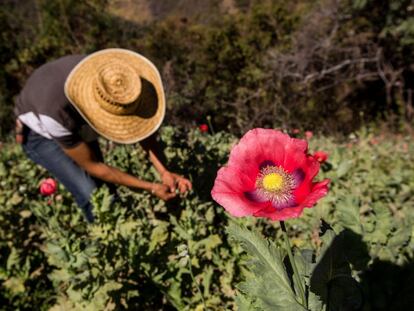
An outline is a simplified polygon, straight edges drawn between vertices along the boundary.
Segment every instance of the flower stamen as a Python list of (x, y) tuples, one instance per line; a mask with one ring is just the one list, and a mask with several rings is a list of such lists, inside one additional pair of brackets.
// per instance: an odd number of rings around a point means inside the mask
[(291, 203), (292, 197), (292, 192), (295, 187), (295, 181), (292, 175), (279, 166), (265, 166), (260, 172), (256, 180), (256, 188), (260, 196), (271, 202), (275, 205), (281, 208), (285, 207)]

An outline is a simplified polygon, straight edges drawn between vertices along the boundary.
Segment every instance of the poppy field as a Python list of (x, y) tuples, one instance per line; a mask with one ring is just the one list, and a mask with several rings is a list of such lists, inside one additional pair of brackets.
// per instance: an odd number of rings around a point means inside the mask
[[(41, 183), (52, 177), (25, 157), (18, 145), (5, 142), (0, 151), (0, 310), (43, 310), (317, 310), (409, 310), (413, 304), (414, 252), (413, 228), (414, 218), (414, 146), (411, 136), (361, 130), (341, 139), (328, 138), (315, 133), (293, 130), (289, 134), (309, 143), (309, 151), (321, 165), (315, 183), (329, 178), (329, 191), (311, 208), (304, 208), (303, 213), (280, 222), (253, 216), (235, 218), (212, 199), (211, 192), (219, 169), (228, 163), (230, 152), (241, 138), (225, 132), (213, 133), (208, 127), (188, 130), (167, 126), (160, 131), (160, 140), (164, 145), (169, 168), (190, 178), (195, 189), (183, 197), (165, 203), (145, 192), (136, 192), (120, 187), (116, 196), (111, 195), (107, 187), (101, 187), (93, 196), (96, 223), (88, 226), (67, 191), (59, 184), (53, 193), (53, 182)], [(156, 180), (158, 176), (139, 147), (115, 145), (101, 141), (106, 162), (145, 179)], [(286, 241), (292, 248), (292, 253), (287, 252)]]

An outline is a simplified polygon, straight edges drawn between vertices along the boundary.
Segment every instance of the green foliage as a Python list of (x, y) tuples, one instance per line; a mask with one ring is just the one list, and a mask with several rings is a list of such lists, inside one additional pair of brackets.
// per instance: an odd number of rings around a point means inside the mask
[[(412, 203), (408, 197), (412, 195), (413, 178), (409, 168), (411, 165), (408, 153), (409, 140), (401, 139), (397, 148), (404, 153), (397, 157), (397, 153), (389, 154), (390, 150), (396, 151), (396, 147), (390, 140), (373, 138), (372, 134), (361, 133), (362, 138), (354, 136), (354, 143), (343, 149), (337, 149), (331, 156), (332, 170), (327, 172), (327, 176), (332, 178), (337, 184), (332, 190), (335, 197), (335, 214), (337, 218), (337, 228), (347, 228), (360, 235), (369, 245), (371, 256), (384, 260), (389, 260), (403, 264), (407, 254), (400, 251), (411, 240), (412, 214)], [(351, 163), (344, 173), (339, 174), (343, 163)], [(339, 188), (341, 193), (348, 193), (345, 195), (337, 196)], [(335, 173), (338, 177), (333, 179)]]
[[(229, 149), (236, 139), (232, 135), (222, 132), (212, 135), (165, 126), (161, 132), (169, 169), (191, 177), (195, 190), (184, 198), (166, 203), (144, 192), (134, 192), (121, 187), (116, 198), (104, 187), (94, 195), (96, 223), (88, 226), (69, 195), (60, 184), (58, 194), (53, 197), (42, 197), (38, 191), (38, 182), (48, 174), (28, 160), (17, 145), (6, 144), (0, 151), (0, 275), (2, 310), (30, 310), (34, 304), (41, 310), (91, 310), (154, 309), (203, 310), (199, 288), (209, 310), (235, 309), (237, 304), (240, 310), (258, 310), (282, 303), (281, 299), (296, 307), (300, 299), (296, 298), (297, 284), (292, 282), (292, 271), (287, 264), (282, 235), (278, 225), (261, 219), (240, 219), (231, 227), (237, 240), (241, 240), (248, 253), (234, 240), (228, 240), (225, 229), (229, 222), (224, 210), (211, 201), (210, 192), (218, 167), (227, 162)], [(361, 303), (361, 290), (366, 308), (385, 310), (393, 307), (393, 297), (397, 297), (402, 310), (410, 300), (404, 300), (412, 273), (413, 245), (412, 232), (414, 203), (413, 156), (413, 144), (408, 136), (378, 137), (368, 131), (360, 131), (342, 143), (315, 135), (310, 142), (311, 150), (323, 149), (329, 153), (329, 161), (322, 165), (322, 177), (331, 178), (330, 194), (315, 207), (306, 210), (303, 216), (287, 222), (299, 272), (307, 291), (308, 305), (311, 310), (334, 310), (338, 303), (353, 307)], [(157, 180), (157, 175), (139, 146), (115, 146), (103, 143), (106, 162), (147, 180)], [(320, 235), (320, 218), (331, 224), (336, 233), (325, 227)], [(273, 242), (263, 241), (262, 235), (269, 237)], [(285, 295), (265, 295), (282, 291)], [(280, 258), (276, 262), (268, 258)]]
[(358, 19), (362, 18), (361, 21), (364, 28), (367, 26), (367, 22), (372, 22), (372, 29), (377, 35), (386, 56), (392, 56), (389, 63), (396, 67), (403, 66), (404, 73), (409, 75), (409, 70), (407, 66), (412, 63), (414, 55), (409, 52), (410, 46), (414, 41), (414, 20), (412, 16), (414, 9), (412, 1), (408, 0), (376, 1), (368, 0), (358, 0), (353, 3), (354, 9), (352, 13)]
[[(150, 11), (160, 6), (172, 10), (163, 14), (163, 18), (152, 23), (138, 23), (114, 14), (113, 4), (106, 0), (66, 0), (52, 1), (42, 0), (22, 2), (11, 0), (0, 3), (0, 68), (0, 137), (5, 137), (13, 125), (12, 110), (14, 99), (32, 71), (44, 63), (70, 53), (89, 53), (100, 49), (114, 47), (129, 48), (145, 55), (156, 64), (162, 75), (169, 104), (168, 122), (185, 126), (197, 123), (205, 123), (209, 115), (215, 128), (239, 134), (254, 126), (271, 127), (289, 126), (320, 129), (331, 132), (353, 131), (365, 121), (372, 121), (395, 114), (398, 120), (412, 118), (411, 105), (413, 52), (410, 46), (413, 41), (413, 19), (410, 14), (413, 8), (410, 0), (378, 1), (365, 0), (317, 1), (238, 1), (234, 3), (234, 12), (230, 14), (219, 13), (220, 1), (211, 0), (205, 6), (210, 18), (183, 18), (174, 15), (173, 2), (162, 5), (150, 0), (145, 1)], [(186, 1), (180, 1), (182, 7), (186, 7)], [(314, 81), (315, 76), (323, 76)]]
[(39, 310), (46, 310), (50, 303), (50, 297), (55, 293), (46, 275), (52, 270), (47, 263), (46, 257), (42, 249), (44, 239), (39, 229), (39, 223), (34, 223), (34, 217), (31, 207), (31, 201), (39, 199), (37, 185), (40, 177), (44, 176), (44, 172), (35, 167), (28, 159), (23, 158), (19, 146), (11, 146), (0, 151), (0, 203), (2, 207), (0, 215), (1, 226), (0, 235), (0, 281), (2, 289), (0, 293), (0, 300), (8, 302), (1, 305), (4, 310), (29, 309), (35, 305), (39, 306)]
[(299, 303), (291, 286), (290, 281), (286, 272), (286, 268), (283, 263), (284, 253), (272, 243), (265, 240), (257, 233), (248, 230), (232, 223), (228, 228), (228, 233), (235, 239), (240, 242), (244, 250), (252, 257), (248, 263), (249, 269), (252, 274), (242, 283), (239, 286), (240, 291), (249, 295), (253, 302), (248, 304), (263, 310), (305, 310)]
[[(237, 250), (232, 250), (224, 239), (224, 227), (214, 225), (218, 220), (226, 222), (224, 211), (215, 209), (209, 197), (209, 188), (215, 174), (217, 165), (226, 161), (228, 148), (235, 138), (227, 134), (220, 133), (214, 136), (203, 135), (197, 130), (185, 135), (177, 129), (165, 128), (162, 135), (170, 165), (178, 171), (187, 170), (195, 181), (196, 192), (190, 194), (186, 197), (166, 204), (147, 193), (135, 192), (121, 188), (115, 201), (108, 189), (103, 188), (94, 195), (96, 224), (87, 226), (80, 213), (73, 204), (67, 201), (68, 195), (54, 197), (49, 205), (38, 193), (37, 184), (39, 180), (33, 176), (44, 176), (44, 171), (38, 169), (22, 157), (17, 145), (12, 152), (2, 152), (2, 174), (11, 178), (10, 182), (3, 181), (1, 195), (6, 205), (0, 216), (4, 218), (1, 230), (2, 238), (1, 277), (4, 287), (0, 295), (16, 308), (27, 308), (33, 299), (42, 300), (45, 309), (51, 306), (57, 310), (64, 307), (68, 310), (109, 310), (125, 307), (146, 309), (163, 308), (169, 305), (181, 310), (195, 310), (201, 303), (201, 298), (191, 277), (188, 265), (183, 265), (176, 250), (177, 246), (184, 244), (188, 245), (193, 274), (202, 291), (209, 310), (219, 310), (223, 306), (230, 307), (233, 303), (233, 283), (237, 278)], [(108, 162), (148, 180), (155, 180), (155, 175), (141, 149), (130, 146), (118, 146), (107, 151)], [(20, 240), (15, 240), (11, 235), (24, 229), (21, 239), (31, 236), (38, 237), (39, 241), (26, 241), (36, 250), (16, 248)], [(31, 285), (31, 271), (41, 270), (37, 276), (42, 278), (39, 287)], [(30, 194), (30, 199), (12, 190), (18, 183), (31, 185), (22, 189), (23, 193)], [(29, 220), (36, 223), (35, 228), (20, 222)], [(33, 265), (25, 268), (28, 261), (34, 261)], [(39, 291), (42, 283), (48, 286)], [(25, 299), (31, 290), (35, 293)]]
[[(227, 16), (208, 27), (196, 25), (177, 25), (170, 23), (160, 24), (153, 35), (150, 42), (156, 42), (156, 46), (151, 46), (151, 54), (157, 58), (161, 56), (161, 61), (169, 63), (168, 67), (171, 81), (167, 80), (170, 92), (172, 120), (178, 123), (187, 124), (189, 119), (204, 123), (208, 116), (212, 116), (213, 126), (235, 132), (248, 128), (253, 124), (276, 126), (273, 113), (275, 104), (273, 94), (268, 88), (269, 71), (265, 64), (266, 50), (273, 46), (277, 46), (282, 49), (287, 47), (292, 39), (288, 36), (297, 25), (298, 18), (294, 13), (288, 14), (288, 8), (282, 0), (280, 3), (254, 5), (249, 13), (238, 16)], [(152, 50), (157, 47), (157, 51)]]
[[(238, 286), (241, 294), (236, 300), (241, 310), (283, 310), (309, 310), (313, 311), (332, 310), (340, 310), (344, 308), (348, 310), (358, 310), (362, 305), (362, 295), (357, 282), (352, 278), (350, 265), (347, 260), (343, 235), (336, 235), (331, 228), (322, 228), (325, 232), (321, 235), (322, 245), (317, 256), (310, 250), (306, 249), (296, 252), (294, 260), (297, 267), (300, 279), (306, 289), (307, 307), (303, 306), (300, 302), (296, 284), (290, 280), (294, 279), (291, 267), (286, 265), (286, 255), (284, 250), (260, 236), (257, 232), (253, 232), (243, 227), (232, 223), (228, 228), (229, 235), (240, 242), (243, 248), (247, 252), (249, 260), (246, 264), (250, 272), (246, 274), (246, 280)], [(327, 227), (324, 223), (321, 227)]]

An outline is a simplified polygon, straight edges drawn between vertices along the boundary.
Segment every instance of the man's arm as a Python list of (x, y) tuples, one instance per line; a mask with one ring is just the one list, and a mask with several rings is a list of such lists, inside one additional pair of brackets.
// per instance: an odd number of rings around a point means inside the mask
[(92, 148), (83, 142), (72, 148), (63, 148), (64, 152), (71, 158), (81, 167), (92, 176), (107, 182), (125, 186), (135, 189), (142, 189), (151, 192), (163, 200), (167, 200), (174, 197), (176, 193), (171, 193), (168, 188), (164, 185), (148, 182), (135, 177), (131, 175), (97, 160)]
[(182, 194), (192, 189), (192, 185), (189, 180), (177, 174), (170, 172), (164, 165), (166, 159), (164, 154), (159, 144), (156, 140), (154, 134), (140, 142), (140, 144), (143, 148), (148, 154), (151, 162), (158, 172), (163, 184), (168, 186), (171, 192), (175, 192), (177, 187)]
[(163, 164), (166, 160), (163, 152), (160, 147), (159, 143), (155, 140), (155, 136), (154, 134), (139, 142), (141, 146), (148, 154), (151, 162), (160, 175), (161, 177), (166, 171), (167, 173), (167, 170)]

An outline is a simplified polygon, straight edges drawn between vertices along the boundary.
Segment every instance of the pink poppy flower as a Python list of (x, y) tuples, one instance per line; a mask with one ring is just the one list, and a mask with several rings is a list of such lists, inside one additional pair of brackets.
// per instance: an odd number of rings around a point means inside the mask
[(314, 156), (314, 157), (318, 162), (322, 163), (326, 162), (329, 156), (326, 152), (322, 151), (316, 151), (313, 156)]
[(295, 128), (295, 129), (292, 130), (292, 134), (296, 134), (295, 135), (300, 133), (300, 129)]
[(57, 184), (55, 180), (51, 178), (46, 178), (48, 179), (43, 180), (40, 185), (40, 193), (45, 196), (47, 196), (51, 195), (56, 192), (57, 186)]
[(207, 124), (202, 124), (199, 126), (199, 130), (203, 133), (207, 133), (209, 129)]
[(305, 131), (305, 136), (307, 140), (310, 140), (313, 136), (313, 132), (311, 131)]
[(293, 138), (281, 132), (270, 129), (257, 129), (251, 130), (244, 135), (239, 142), (231, 151), (228, 164), (219, 170), (211, 194), (214, 200), (221, 205), (232, 215), (238, 217), (247, 216), (264, 217), (273, 220), (283, 220), (300, 216), (305, 207), (312, 207), (321, 198), (327, 194), (329, 179), (319, 182), (313, 182), (314, 177), (318, 174), (320, 164), (315, 158), (307, 153), (307, 141)]

